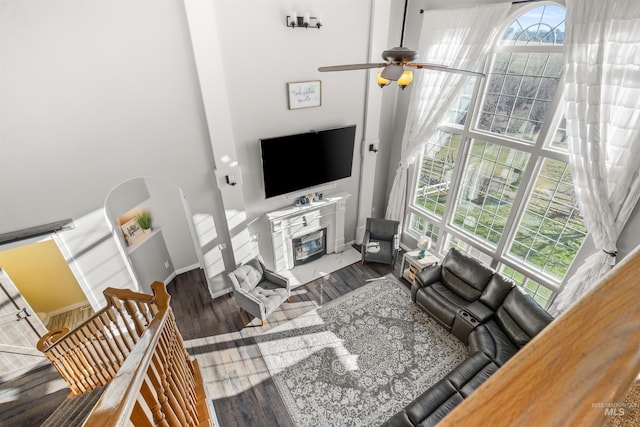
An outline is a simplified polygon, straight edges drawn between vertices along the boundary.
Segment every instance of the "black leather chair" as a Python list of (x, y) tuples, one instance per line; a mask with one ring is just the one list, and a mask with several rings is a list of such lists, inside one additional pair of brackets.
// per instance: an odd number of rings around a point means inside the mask
[(486, 290), (494, 273), (492, 269), (480, 261), (452, 247), (440, 264), (436, 264), (424, 270), (417, 275), (412, 285), (411, 299), (416, 303), (450, 332), (458, 312), (482, 297), (484, 292), (486, 298), (495, 292), (493, 288)]
[(412, 427), (416, 426), (425, 427), (435, 426), (441, 420), (454, 408), (467, 397), (490, 376), (497, 371), (498, 367), (487, 355), (481, 352), (476, 352), (449, 372), (444, 378), (432, 386), (384, 423), (382, 427)]
[(400, 239), (399, 232), (399, 222), (397, 221), (378, 218), (367, 218), (365, 232), (361, 249), (362, 263), (369, 262), (373, 262), (389, 264), (394, 268), (398, 256)]
[(531, 296), (522, 292), (517, 287), (513, 287), (503, 302), (497, 309), (493, 318), (472, 330), (468, 338), (470, 352), (483, 351), (497, 363), (501, 366), (505, 363), (552, 321), (553, 317), (540, 306), (535, 301)]

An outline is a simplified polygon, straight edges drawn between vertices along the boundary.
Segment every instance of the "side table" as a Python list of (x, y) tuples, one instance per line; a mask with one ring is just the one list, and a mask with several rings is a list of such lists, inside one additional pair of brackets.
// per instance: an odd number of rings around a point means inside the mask
[(406, 252), (403, 257), (401, 268), (401, 276), (412, 284), (416, 274), (428, 267), (439, 262), (439, 258), (427, 251), (424, 258), (420, 258), (418, 257), (420, 250), (415, 250), (417, 251)]

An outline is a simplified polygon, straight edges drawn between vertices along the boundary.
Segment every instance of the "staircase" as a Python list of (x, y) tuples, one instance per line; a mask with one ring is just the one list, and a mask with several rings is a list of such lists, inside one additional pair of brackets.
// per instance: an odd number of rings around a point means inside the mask
[(213, 426), (212, 411), (204, 389), (197, 361), (190, 359), (176, 325), (174, 315), (169, 305), (170, 297), (163, 282), (156, 282), (152, 285), (153, 295), (140, 294), (128, 290), (108, 288), (103, 292), (108, 305), (75, 329), (62, 328), (48, 333), (39, 340), (37, 348), (44, 353), (71, 389), (71, 397), (51, 415), (43, 425), (48, 426), (127, 426)]

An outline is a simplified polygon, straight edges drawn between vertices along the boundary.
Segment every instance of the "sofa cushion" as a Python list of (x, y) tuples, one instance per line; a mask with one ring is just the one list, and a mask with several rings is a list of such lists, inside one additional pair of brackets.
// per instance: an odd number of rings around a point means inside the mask
[(451, 248), (443, 260), (442, 265), (441, 278), (441, 282), (461, 297), (468, 301), (472, 301), (478, 299), (490, 280), (494, 273), (492, 269), (480, 261), (468, 255), (461, 252), (455, 248)]
[(493, 318), (485, 323), (480, 325), (470, 332), (468, 338), (468, 342), (470, 353), (483, 352), (493, 360), (500, 366), (507, 362), (519, 349), (510, 339)]
[(397, 413), (384, 423), (383, 427), (421, 426), (419, 427), (434, 426), (440, 421), (487, 379), (499, 368), (488, 356), (481, 352), (476, 352), (457, 366), (443, 378), (416, 398), (401, 411)]
[(406, 406), (404, 411), (414, 426), (434, 426), (465, 399), (451, 382), (445, 378), (441, 380), (428, 389)]
[(492, 277), (478, 300), (489, 307), (495, 312), (503, 302), (511, 290), (516, 285), (513, 281), (505, 277), (499, 273), (495, 273)]
[(263, 271), (261, 265), (256, 260), (252, 259), (245, 264), (237, 268), (233, 273), (237, 281), (237, 286), (246, 291), (250, 291), (254, 289), (262, 279), (263, 275)]
[(376, 251), (367, 251), (366, 258), (368, 262), (373, 262), (386, 263), (393, 258), (393, 254), (395, 249), (393, 240), (377, 240), (374, 238), (369, 239), (370, 245), (375, 243)]
[(514, 343), (520, 348), (524, 346), (553, 320), (553, 317), (548, 313), (529, 295), (525, 294), (516, 287), (514, 287), (507, 296), (502, 304), (496, 312), (496, 318), (497, 322), (511, 340)]
[(373, 218), (368, 221), (367, 228), (370, 234), (370, 239), (375, 241), (380, 240), (393, 241), (394, 236), (398, 231), (399, 222), (395, 221), (380, 219), (373, 219)]
[(475, 352), (468, 358), (455, 367), (445, 378), (449, 380), (460, 393), (463, 397), (467, 397), (494, 373), (499, 369), (498, 365), (483, 352)]
[(262, 281), (261, 286), (257, 286), (249, 292), (250, 294), (257, 298), (264, 306), (265, 313), (269, 314), (281, 305), (284, 300), (288, 298), (288, 289), (278, 286), (267, 281)]
[(437, 282), (429, 286), (418, 291), (416, 297), (416, 301), (430, 314), (444, 326), (451, 329), (457, 312), (463, 307), (469, 303), (441, 283)]

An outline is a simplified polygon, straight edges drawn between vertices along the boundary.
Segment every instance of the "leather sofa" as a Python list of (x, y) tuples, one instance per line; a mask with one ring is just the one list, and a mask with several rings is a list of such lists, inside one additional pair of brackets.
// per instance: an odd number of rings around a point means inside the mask
[(524, 293), (511, 281), (476, 259), (452, 248), (440, 264), (429, 267), (417, 275), (412, 284), (411, 300), (470, 348), (470, 357), (457, 366), (442, 379), (425, 391), (404, 408), (385, 422), (383, 427), (434, 426), (504, 364), (535, 336), (543, 330), (553, 319), (532, 297)]

